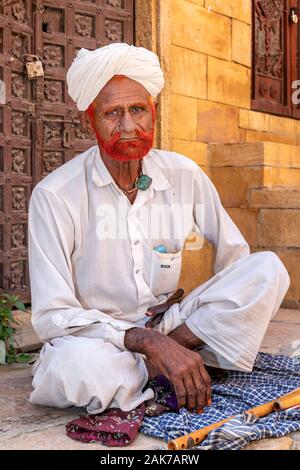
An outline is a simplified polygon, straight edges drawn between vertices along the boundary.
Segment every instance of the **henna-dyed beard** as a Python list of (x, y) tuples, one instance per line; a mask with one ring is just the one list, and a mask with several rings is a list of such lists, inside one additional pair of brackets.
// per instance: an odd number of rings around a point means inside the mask
[[(117, 133), (110, 140), (104, 140), (100, 133), (96, 129), (94, 117), (94, 110), (89, 106), (88, 112), (100, 149), (103, 149), (110, 158), (120, 161), (140, 160), (148, 154), (153, 145), (154, 136), (154, 124), (153, 128), (149, 133), (137, 130), (136, 133), (137, 134), (136, 139), (128, 141), (121, 141), (121, 133)], [(153, 125), (155, 120), (155, 111), (154, 109), (152, 122), (153, 120)]]
[(116, 134), (112, 138), (107, 141), (104, 140), (98, 132), (96, 132), (97, 140), (101, 150), (102, 148), (107, 155), (113, 159), (120, 161), (139, 160), (146, 156), (152, 147), (153, 143), (153, 130), (149, 133), (137, 131), (137, 139), (128, 141), (121, 141), (121, 133)]

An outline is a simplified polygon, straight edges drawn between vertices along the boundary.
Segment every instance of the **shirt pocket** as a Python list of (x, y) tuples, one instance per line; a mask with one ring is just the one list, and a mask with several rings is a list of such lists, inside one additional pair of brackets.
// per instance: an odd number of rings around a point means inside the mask
[(172, 292), (176, 290), (180, 276), (181, 271), (182, 259), (182, 250), (175, 253), (160, 253), (155, 250), (152, 250), (151, 264), (150, 283), (150, 288), (152, 292), (155, 296)]

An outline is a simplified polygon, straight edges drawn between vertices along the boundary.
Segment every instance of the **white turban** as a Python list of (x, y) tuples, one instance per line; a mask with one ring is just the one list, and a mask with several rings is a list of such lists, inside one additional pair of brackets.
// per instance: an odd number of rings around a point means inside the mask
[(112, 77), (116, 75), (123, 75), (141, 84), (149, 93), (154, 98), (160, 93), (164, 85), (164, 79), (158, 58), (156, 54), (142, 47), (137, 47), (123, 43), (112, 43), (112, 44), (90, 51), (84, 48), (80, 49), (69, 69), (66, 76), (68, 87), (68, 92), (71, 97), (77, 104), (78, 110), (85, 111), (98, 95), (101, 90)]

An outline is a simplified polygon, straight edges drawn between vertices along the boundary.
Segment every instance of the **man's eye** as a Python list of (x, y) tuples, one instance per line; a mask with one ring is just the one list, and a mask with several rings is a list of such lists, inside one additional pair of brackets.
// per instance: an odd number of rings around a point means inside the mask
[(133, 106), (131, 109), (132, 112), (134, 113), (138, 113), (145, 110), (145, 108), (141, 106)]
[(114, 117), (119, 115), (120, 114), (120, 110), (119, 109), (116, 109), (109, 111), (104, 114), (108, 117)]

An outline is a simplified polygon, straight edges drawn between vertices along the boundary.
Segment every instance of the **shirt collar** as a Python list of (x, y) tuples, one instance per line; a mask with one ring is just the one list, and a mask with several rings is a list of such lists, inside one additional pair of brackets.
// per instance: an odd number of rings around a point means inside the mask
[[(167, 178), (162, 170), (158, 164), (155, 160), (157, 157), (151, 153), (151, 150), (142, 162), (142, 167), (143, 173), (147, 175), (152, 178), (152, 187), (156, 190), (164, 190), (169, 188), (170, 184)], [(113, 183), (113, 179), (107, 168), (104, 163), (101, 157), (98, 146), (97, 145), (94, 157), (94, 163), (92, 171), (92, 179), (94, 183), (98, 186), (104, 186)]]

